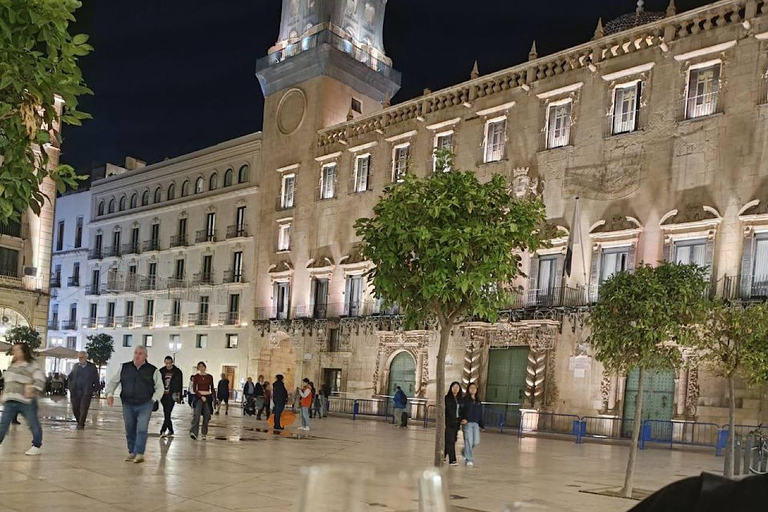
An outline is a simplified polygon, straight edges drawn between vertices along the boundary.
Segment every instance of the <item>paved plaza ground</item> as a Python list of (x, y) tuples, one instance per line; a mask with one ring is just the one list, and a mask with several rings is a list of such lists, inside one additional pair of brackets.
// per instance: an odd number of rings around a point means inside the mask
[[(286, 435), (274, 436), (266, 430), (266, 423), (242, 417), (238, 406), (227, 416), (213, 416), (208, 441), (192, 441), (186, 434), (191, 409), (184, 405), (174, 410), (177, 438), (163, 441), (158, 435), (163, 413), (153, 413), (145, 464), (132, 464), (123, 461), (126, 451), (120, 407), (109, 409), (104, 402), (94, 401), (86, 431), (78, 431), (68, 417), (67, 401), (41, 400), (44, 433), (43, 454), (37, 458), (23, 455), (32, 440), (26, 425), (14, 426), (0, 449), (0, 512), (109, 511), (159, 511), (214, 512), (229, 510), (291, 512), (301, 489), (300, 468), (312, 465), (339, 465), (349, 468), (377, 465), (385, 467), (425, 468), (432, 459), (434, 431), (415, 424), (404, 431), (382, 421), (338, 417), (312, 421), (312, 438), (296, 439), (293, 426)], [(635, 502), (579, 492), (621, 485), (628, 446), (590, 443), (576, 446), (572, 441), (529, 437), (522, 439), (510, 434), (484, 433), (476, 454), (476, 468), (446, 467), (453, 503), (459, 510), (502, 512), (507, 503), (524, 500), (539, 506), (534, 510), (601, 512), (628, 510)], [(707, 471), (718, 472), (723, 464), (711, 451), (675, 451), (658, 447), (640, 453), (637, 469), (636, 486), (653, 491), (677, 479)]]

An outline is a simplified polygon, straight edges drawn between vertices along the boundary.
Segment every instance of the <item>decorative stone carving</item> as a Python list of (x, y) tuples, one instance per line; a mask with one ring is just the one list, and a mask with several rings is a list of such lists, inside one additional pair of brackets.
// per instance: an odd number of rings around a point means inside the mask
[(600, 414), (604, 414), (608, 413), (609, 409), (609, 400), (612, 389), (612, 378), (610, 374), (604, 373), (601, 381), (600, 388), (601, 401), (602, 405), (600, 412)]
[(513, 169), (512, 191), (511, 192), (517, 199), (521, 199), (527, 196), (534, 196), (538, 195), (539, 180), (530, 176), (530, 167), (522, 167)]
[(699, 395), (699, 383), (698, 378), (699, 374), (697, 365), (688, 369), (687, 391), (686, 395), (685, 408), (686, 415), (690, 418), (695, 418), (697, 411)]
[(535, 408), (539, 406), (544, 394), (544, 383), (546, 378), (547, 356), (547, 351), (535, 349), (532, 348), (528, 354), (528, 362), (526, 380), (526, 388), (525, 392), (526, 400), (526, 405), (531, 408)]

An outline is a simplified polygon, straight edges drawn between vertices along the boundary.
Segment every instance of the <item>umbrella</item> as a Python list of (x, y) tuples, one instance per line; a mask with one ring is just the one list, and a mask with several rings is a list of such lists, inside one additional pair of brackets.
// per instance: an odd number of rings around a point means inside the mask
[(78, 352), (79, 351), (64, 347), (58, 346), (56, 347), (49, 348), (40, 351), (40, 356), (45, 357), (52, 357), (58, 359), (78, 359)]

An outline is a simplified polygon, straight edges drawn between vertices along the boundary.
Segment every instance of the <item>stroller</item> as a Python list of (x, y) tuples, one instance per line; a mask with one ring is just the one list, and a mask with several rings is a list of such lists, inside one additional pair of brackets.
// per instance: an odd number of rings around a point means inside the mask
[(248, 395), (243, 403), (243, 411), (245, 415), (252, 416), (256, 414), (256, 400), (254, 396)]

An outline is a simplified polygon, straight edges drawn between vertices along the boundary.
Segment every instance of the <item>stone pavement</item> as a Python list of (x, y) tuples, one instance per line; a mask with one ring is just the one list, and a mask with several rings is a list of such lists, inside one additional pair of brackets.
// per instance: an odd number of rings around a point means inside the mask
[[(312, 438), (296, 439), (294, 431), (278, 437), (267, 432), (264, 423), (242, 416), (236, 405), (227, 416), (213, 416), (208, 441), (193, 441), (186, 435), (190, 413), (188, 406), (178, 406), (174, 413), (177, 436), (174, 440), (160, 440), (157, 433), (162, 422), (162, 413), (153, 413), (145, 464), (133, 464), (122, 461), (126, 452), (120, 407), (109, 409), (104, 402), (94, 401), (86, 431), (76, 431), (74, 422), (64, 418), (68, 414), (67, 401), (44, 399), (41, 404), (44, 432), (43, 454), (37, 458), (23, 455), (32, 440), (26, 425), (14, 426), (0, 449), (0, 512), (111, 511), (155, 511), (212, 512), (231, 510), (285, 512), (293, 510), (301, 488), (300, 468), (311, 465), (342, 465), (348, 468), (377, 466), (420, 469), (428, 466), (432, 458), (434, 430), (415, 425), (403, 431), (381, 421), (331, 418), (312, 421)], [(611, 512), (628, 510), (635, 502), (578, 492), (587, 489), (621, 486), (627, 453), (626, 445), (585, 444), (577, 446), (571, 441), (484, 433), (476, 454), (476, 468), (446, 467), (453, 503), (460, 510), (502, 512), (507, 503), (524, 500), (553, 511)], [(640, 452), (636, 476), (636, 486), (653, 490), (678, 479), (705, 471), (718, 472), (723, 464), (712, 452), (680, 451), (658, 448)]]

